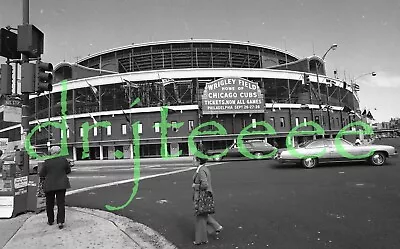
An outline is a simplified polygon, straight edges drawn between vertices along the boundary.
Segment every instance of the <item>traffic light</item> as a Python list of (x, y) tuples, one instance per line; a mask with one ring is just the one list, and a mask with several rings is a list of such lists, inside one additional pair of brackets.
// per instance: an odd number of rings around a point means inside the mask
[(1, 64), (1, 77), (0, 94), (7, 95), (13, 94), (12, 93), (12, 66), (11, 66), (7, 64)]
[(41, 62), (39, 59), (36, 64), (35, 77), (35, 92), (40, 93), (44, 92), (45, 91), (52, 91), (53, 87), (52, 85), (53, 81), (53, 76), (52, 72), (53, 70), (53, 66), (51, 63)]
[(311, 85), (310, 84), (309, 74), (308, 76), (308, 74), (304, 74), (304, 83), (303, 84), (307, 86)]
[(29, 63), (23, 63), (21, 66), (21, 93), (34, 93), (35, 91), (35, 66), (36, 68), (35, 64)]

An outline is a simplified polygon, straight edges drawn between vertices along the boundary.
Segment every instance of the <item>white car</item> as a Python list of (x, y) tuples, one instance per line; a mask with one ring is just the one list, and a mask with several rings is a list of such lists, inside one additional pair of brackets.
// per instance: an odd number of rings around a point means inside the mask
[[(299, 163), (304, 167), (309, 169), (314, 167), (321, 163), (327, 163), (349, 161), (367, 161), (375, 166), (380, 166), (384, 164), (387, 158), (397, 156), (397, 151), (393, 146), (368, 144), (369, 145), (359, 145), (357, 146), (344, 139), (340, 139), (342, 143), (344, 151), (353, 156), (349, 158), (342, 155), (335, 144), (335, 139), (318, 139), (316, 140), (309, 140), (295, 147), (297, 153), (299, 153), (297, 156), (287, 150), (279, 151), (276, 157), (277, 160), (282, 163)], [(366, 155), (372, 151), (374, 152), (370, 156), (366, 157), (361, 157), (361, 155)], [(325, 148), (325, 153), (318, 155)]]

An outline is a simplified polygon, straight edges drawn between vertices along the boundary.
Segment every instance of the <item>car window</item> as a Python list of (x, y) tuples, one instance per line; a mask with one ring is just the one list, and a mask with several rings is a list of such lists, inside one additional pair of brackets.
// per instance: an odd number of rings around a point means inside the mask
[(255, 146), (262, 147), (260, 146), (264, 146), (267, 144), (265, 142), (261, 141), (255, 141), (250, 143), (254, 146)]
[(344, 146), (352, 146), (354, 145), (350, 142), (344, 139), (340, 139), (343, 143)]
[(325, 145), (324, 140), (316, 140), (312, 142), (306, 147), (309, 148), (318, 148), (325, 147)]
[(304, 142), (303, 142), (297, 146), (300, 148), (304, 148), (309, 145), (312, 141), (313, 140), (309, 140)]
[[(352, 146), (354, 145), (350, 142), (344, 139), (340, 139), (340, 142), (341, 140), (343, 146)], [(335, 140), (330, 140), (326, 141), (329, 142), (329, 146), (336, 147), (335, 142)]]
[(245, 148), (252, 148), (253, 147), (251, 143), (249, 143), (245, 142), (244, 145)]

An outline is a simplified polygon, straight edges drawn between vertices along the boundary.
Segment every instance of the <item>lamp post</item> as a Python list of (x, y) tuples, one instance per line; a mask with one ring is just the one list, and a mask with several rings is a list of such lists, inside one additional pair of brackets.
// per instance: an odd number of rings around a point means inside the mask
[(372, 71), (372, 72), (365, 73), (360, 75), (356, 77), (352, 80), (351, 86), (356, 97), (358, 102), (360, 102), (359, 98), (358, 93), (357, 93), (359, 89), (358, 90), (358, 85), (356, 90), (356, 80), (365, 76), (372, 75), (370, 76), (375, 77), (377, 75), (376, 72)]
[[(320, 104), (321, 104), (321, 95), (319, 79), (319, 68), (321, 64), (318, 64), (316, 67), (316, 73), (318, 89), (318, 92)], [(339, 46), (336, 44), (332, 44), (328, 50), (326, 51), (322, 57), (323, 62), (324, 61), (326, 56), (327, 56), (328, 52), (332, 50), (337, 50), (335, 49)], [(328, 114), (328, 125), (330, 131), (331, 129), (331, 123), (330, 118), (329, 109), (327, 110)], [(327, 104), (329, 108), (329, 98), (328, 87), (327, 89)], [(322, 114), (322, 108), (321, 110), (321, 116)]]
[(323, 59), (324, 61), (326, 56), (330, 50), (337, 50), (335, 49), (339, 46), (336, 44), (332, 44), (331, 46), (325, 53), (322, 57), (322, 61)]
[(376, 72), (372, 71), (372, 72), (365, 73), (360, 75), (353, 79), (355, 80), (353, 80), (355, 83), (356, 80), (362, 77), (369, 75), (373, 76), (373, 77), (377, 75)]

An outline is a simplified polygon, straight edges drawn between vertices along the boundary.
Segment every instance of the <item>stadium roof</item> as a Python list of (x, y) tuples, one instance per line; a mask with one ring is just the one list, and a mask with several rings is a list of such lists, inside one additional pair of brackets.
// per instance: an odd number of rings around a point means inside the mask
[(184, 43), (224, 43), (240, 45), (257, 47), (277, 51), (289, 55), (297, 59), (301, 59), (299, 57), (287, 51), (282, 50), (274, 47), (253, 43), (249, 42), (245, 42), (228, 40), (205, 39), (187, 39), (185, 40), (173, 40), (159, 41), (143, 43), (139, 43), (137, 44), (133, 43), (129, 45), (114, 48), (91, 54), (78, 60), (76, 63), (79, 63), (87, 60), (107, 53), (114, 52), (122, 50), (134, 48), (155, 45), (171, 44)]

